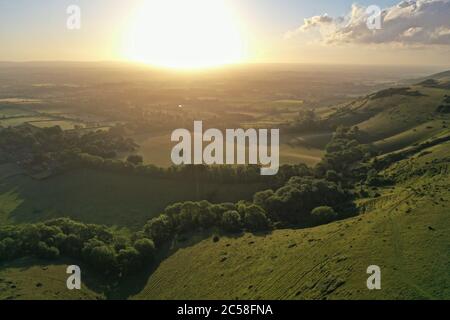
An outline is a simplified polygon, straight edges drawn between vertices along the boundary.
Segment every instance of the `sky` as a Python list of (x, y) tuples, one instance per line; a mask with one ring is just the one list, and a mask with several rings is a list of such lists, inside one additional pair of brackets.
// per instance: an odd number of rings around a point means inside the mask
[[(127, 60), (171, 66), (197, 66), (239, 62), (288, 63), (362, 64), (397, 65), (401, 64), (450, 66), (450, 0), (422, 0), (412, 1), (386, 0), (260, 0), (26, 0), (0, 0), (0, 61), (17, 61), (60, 60), (70, 61)], [(374, 4), (382, 10), (381, 30), (370, 30), (367, 26), (366, 8)], [(80, 29), (71, 30), (67, 28), (68, 13), (67, 9), (71, 4), (80, 7)]]

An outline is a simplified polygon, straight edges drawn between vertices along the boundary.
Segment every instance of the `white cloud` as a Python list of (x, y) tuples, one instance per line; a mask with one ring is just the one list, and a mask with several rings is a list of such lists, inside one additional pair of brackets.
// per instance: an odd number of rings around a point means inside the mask
[(319, 34), (322, 42), (330, 44), (358, 43), (369, 44), (381, 44), (386, 43), (408, 45), (450, 45), (450, 0), (413, 0), (409, 1), (403, 1), (394, 6), (385, 9), (381, 11), (382, 23), (382, 29), (378, 30), (372, 30), (367, 27), (368, 14), (366, 12), (366, 8), (358, 5), (353, 5), (350, 13), (345, 17), (340, 17), (334, 18), (327, 15), (315, 16), (304, 20), (304, 24), (286, 34), (289, 38), (319, 30)]

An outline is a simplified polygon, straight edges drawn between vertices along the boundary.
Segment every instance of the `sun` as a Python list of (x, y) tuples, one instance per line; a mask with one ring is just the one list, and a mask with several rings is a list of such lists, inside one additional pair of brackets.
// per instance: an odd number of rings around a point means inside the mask
[(137, 10), (132, 20), (126, 37), (125, 54), (127, 59), (152, 65), (173, 68), (191, 69), (217, 66), (241, 62), (245, 59), (246, 46), (241, 33), (237, 19), (223, 0), (144, 0)]

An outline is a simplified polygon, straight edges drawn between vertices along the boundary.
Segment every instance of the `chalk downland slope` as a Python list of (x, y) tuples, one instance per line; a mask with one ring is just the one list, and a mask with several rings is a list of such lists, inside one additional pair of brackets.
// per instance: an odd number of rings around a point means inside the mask
[[(216, 244), (211, 238), (205, 239), (194, 245), (183, 248), (164, 261), (150, 277), (146, 286), (134, 299), (381, 299), (445, 299), (450, 297), (449, 251), (450, 235), (450, 215), (448, 208), (450, 201), (450, 162), (449, 157), (450, 141), (423, 151), (391, 166), (383, 173), (400, 181), (395, 188), (380, 190), (381, 197), (363, 200), (359, 204), (367, 212), (359, 216), (311, 229), (295, 230), (279, 230), (267, 235), (256, 235), (248, 234), (238, 237), (222, 237)], [(366, 270), (369, 265), (380, 265), (382, 273), (382, 290), (368, 290), (366, 286), (367, 275)]]

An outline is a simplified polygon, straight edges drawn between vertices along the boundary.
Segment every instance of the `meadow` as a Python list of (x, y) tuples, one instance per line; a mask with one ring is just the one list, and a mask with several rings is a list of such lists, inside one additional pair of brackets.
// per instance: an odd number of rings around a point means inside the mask
[(18, 175), (3, 179), (0, 183), (0, 220), (4, 223), (22, 223), (42, 221), (59, 217), (69, 217), (76, 220), (88, 223), (106, 224), (112, 226), (131, 228), (139, 228), (149, 219), (160, 214), (164, 208), (170, 204), (182, 201), (207, 199), (213, 203), (232, 202), (242, 199), (250, 199), (255, 192), (260, 190), (264, 187), (259, 184), (222, 184), (151, 178), (118, 173), (100, 172), (92, 170), (80, 170), (56, 176), (43, 180), (36, 180), (25, 175)]

